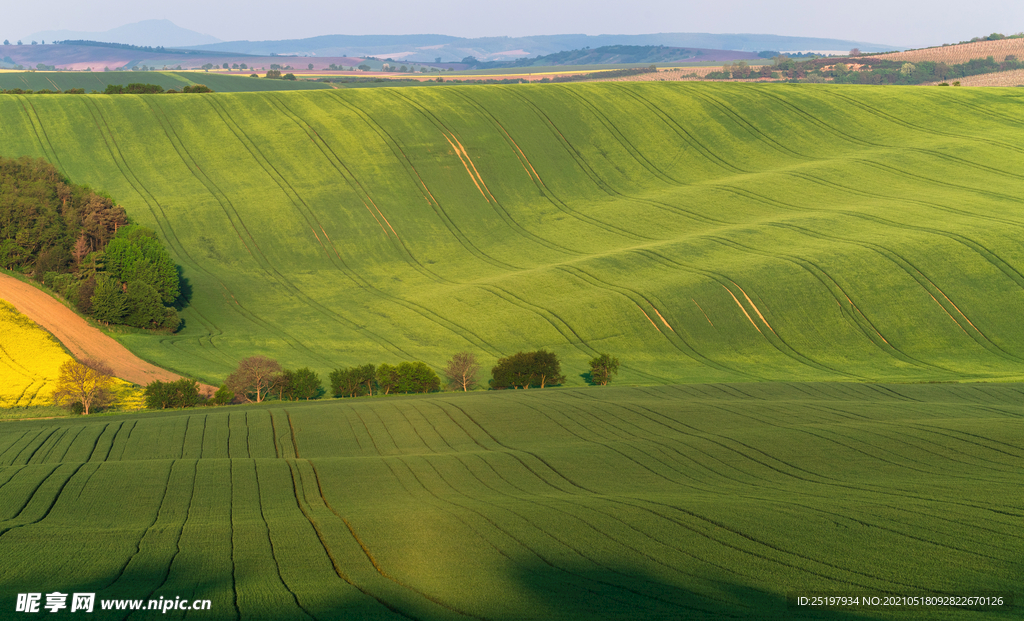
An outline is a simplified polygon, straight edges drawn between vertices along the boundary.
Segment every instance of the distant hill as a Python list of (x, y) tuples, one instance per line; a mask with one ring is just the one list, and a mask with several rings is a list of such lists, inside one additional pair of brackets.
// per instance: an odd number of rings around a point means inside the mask
[(972, 42), (919, 49), (880, 55), (872, 57), (887, 60), (911, 62), (930, 61), (950, 64), (961, 63), (974, 59), (985, 58), (992, 56), (997, 63), (1005, 60), (1007, 56), (1015, 56), (1019, 59), (1024, 58), (1024, 38), (1009, 37), (1004, 39)]
[(27, 43), (31, 40), (45, 41), (64, 40), (89, 40), (145, 46), (182, 47), (216, 43), (222, 41), (215, 37), (179, 27), (169, 20), (161, 19), (159, 20), (147, 20), (122, 26), (103, 32), (92, 32), (61, 30), (45, 31), (34, 33), (25, 39)]
[(475, 64), (481, 68), (548, 66), (571, 65), (613, 64), (645, 65), (652, 63), (665, 63), (685, 61), (695, 62), (706, 61), (715, 62), (758, 59), (758, 54), (751, 52), (658, 46), (643, 46), (615, 45), (601, 47), (594, 49), (588, 48), (565, 51), (542, 56), (520, 58), (513, 61), (492, 61)]
[[(85, 41), (70, 41), (66, 44), (26, 45), (14, 45), (0, 46), (0, 68), (43, 68), (54, 67), (61, 70), (84, 70), (101, 71), (145, 66), (155, 70), (197, 69), (208, 63), (220, 67), (226, 62), (230, 66), (244, 64), (249, 70), (264, 71), (273, 64), (294, 64), (297, 69), (303, 69), (308, 63), (298, 62), (291, 58), (263, 57), (232, 53), (200, 50), (186, 50), (170, 48), (135, 47), (125, 44), (114, 44)], [(332, 63), (348, 66), (357, 66), (362, 62), (360, 58), (338, 57), (317, 57), (318, 66), (324, 67)]]
[(470, 55), (482, 61), (514, 60), (518, 58), (549, 55), (565, 51), (616, 45), (692, 48), (754, 52), (765, 50), (797, 51), (804, 50), (825, 50), (846, 51), (855, 47), (864, 52), (881, 52), (905, 48), (900, 46), (832, 39), (754, 34), (659, 33), (639, 35), (592, 35), (575, 34), (516, 37), (490, 37), (470, 39), (436, 34), (410, 35), (328, 35), (309, 38), (273, 41), (235, 41), (193, 46), (199, 49), (261, 55), (336, 56), (371, 56), (406, 61), (433, 61), (438, 58), (443, 62), (453, 62)]

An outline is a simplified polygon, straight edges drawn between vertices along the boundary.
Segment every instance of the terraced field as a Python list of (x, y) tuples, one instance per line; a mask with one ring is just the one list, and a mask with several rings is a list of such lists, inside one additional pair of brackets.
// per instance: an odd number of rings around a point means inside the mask
[(762, 380), (1020, 379), (1024, 352), (1024, 254), (1020, 200), (1024, 166), (1019, 91), (734, 84), (602, 84), (228, 94), (199, 97), (148, 96), (0, 96), (0, 153), (47, 157), (74, 179), (108, 191), (169, 244), (194, 292), (182, 332), (169, 336), (130, 334), (117, 337), (143, 358), (216, 384), (246, 355), (268, 354), (290, 367), (311, 366), (323, 375), (336, 366), (421, 359), (439, 369), (454, 351), (474, 350), (486, 366), (504, 354), (543, 347), (558, 352), (573, 384), (596, 352), (606, 351), (623, 359), (622, 381), (641, 384)]
[(187, 618), (247, 619), (869, 619), (1019, 619), (1020, 608), (978, 610), (865, 608), (808, 615), (787, 607), (786, 594), (801, 591), (908, 595), (1005, 593), (1021, 598), (1024, 502), (1019, 494), (1024, 450), (1020, 385), (733, 384), (678, 387), (574, 389), (381, 399), (65, 421), (20, 422), (0, 424), (0, 618), (11, 618), (17, 592), (96, 592), (97, 618), (142, 618), (155, 613), (101, 612), (100, 599), (210, 599), (211, 609)]

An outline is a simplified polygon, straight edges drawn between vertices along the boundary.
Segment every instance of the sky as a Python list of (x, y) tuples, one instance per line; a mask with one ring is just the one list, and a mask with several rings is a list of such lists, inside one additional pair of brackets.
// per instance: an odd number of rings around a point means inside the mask
[(848, 3), (831, 3), (818, 0), (719, 0), (715, 2), (686, 0), (519, 0), (494, 3), (477, 0), (394, 0), (379, 4), (358, 4), (328, 0), (294, 0), (284, 3), (261, 0), (179, 0), (163, 4), (131, 0), (95, 0), (86, 3), (63, 0), (34, 0), (5, 6), (0, 24), (0, 38), (24, 38), (33, 33), (50, 30), (102, 31), (147, 19), (169, 19), (176, 25), (227, 41), (288, 39), (330, 34), (441, 34), (469, 37), (580, 33), (585, 34), (643, 34), (661, 32), (747, 33), (821, 37), (911, 47), (953, 43), (994, 32), (1009, 34), (1024, 31), (1024, 2), (1013, 0), (865, 0)]

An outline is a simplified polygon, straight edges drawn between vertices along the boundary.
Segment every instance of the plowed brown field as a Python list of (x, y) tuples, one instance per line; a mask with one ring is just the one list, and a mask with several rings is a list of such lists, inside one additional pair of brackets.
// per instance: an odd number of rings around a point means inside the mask
[(1024, 57), (1024, 38), (1016, 38), (993, 41), (984, 41), (877, 55), (871, 56), (871, 58), (896, 61), (917, 62), (921, 61), (944, 62), (948, 64), (958, 64), (974, 59), (982, 59), (991, 56), (998, 62), (1003, 62), (1008, 55), (1015, 55), (1019, 58)]
[(959, 79), (961, 86), (974, 87), (1012, 87), (1024, 85), (1024, 68), (1015, 70), (964, 77)]
[[(115, 340), (89, 324), (75, 313), (39, 289), (4, 274), (0, 274), (0, 298), (11, 303), (20, 311), (55, 336), (77, 359), (92, 358), (108, 364), (119, 378), (143, 386), (153, 381), (176, 381), (181, 376), (140, 359)], [(216, 390), (213, 386), (200, 384), (201, 392), (209, 397)]]

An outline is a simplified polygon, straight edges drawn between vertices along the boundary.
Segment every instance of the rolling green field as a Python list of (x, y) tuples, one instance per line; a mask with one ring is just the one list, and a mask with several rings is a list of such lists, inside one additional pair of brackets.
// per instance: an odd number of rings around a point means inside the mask
[[(758, 384), (585, 388), (353, 400), (97, 418), (0, 424), (0, 618), (24, 618), (13, 610), (17, 592), (95, 592), (98, 618), (152, 618), (154, 612), (99, 611), (101, 599), (210, 599), (211, 608), (186, 618), (247, 619), (840, 619), (1019, 619), (1024, 548), (1021, 462), (1024, 458), (1020, 385)], [(1014, 594), (1018, 605), (983, 612), (961, 608), (860, 608), (807, 614), (787, 607), (787, 595), (805, 591), (875, 595)]]
[(420, 359), (439, 369), (457, 350), (475, 351), (486, 369), (500, 356), (544, 347), (559, 353), (570, 384), (581, 384), (587, 361), (600, 351), (622, 358), (620, 381), (637, 384), (766, 380), (829, 381), (1019, 380), (1024, 360), (1024, 218), (1020, 210), (1024, 157), (1021, 91), (768, 84), (603, 83), (233, 94), (198, 97), (136, 96), (0, 96), (0, 153), (46, 157), (72, 178), (116, 196), (136, 221), (156, 229), (182, 267), (193, 294), (182, 331), (174, 335), (122, 334), (117, 337), (147, 360), (216, 384), (246, 355), (267, 354), (288, 367), (311, 366), (324, 376), (336, 366)]
[(250, 78), (248, 72), (231, 75), (201, 72), (136, 72), (132, 71), (110, 72), (0, 72), (0, 89), (9, 90), (16, 89), (62, 91), (77, 88), (85, 89), (87, 93), (93, 91), (103, 92), (109, 84), (146, 83), (180, 91), (183, 87), (202, 83), (217, 92), (250, 92), (288, 90), (306, 90), (331, 88), (327, 85), (301, 81), (256, 79)]

